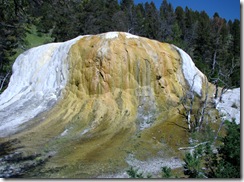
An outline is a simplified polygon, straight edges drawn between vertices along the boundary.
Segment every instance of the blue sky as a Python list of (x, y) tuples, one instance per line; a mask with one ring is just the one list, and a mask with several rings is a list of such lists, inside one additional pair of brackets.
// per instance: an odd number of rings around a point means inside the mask
[[(240, 0), (167, 0), (168, 2), (172, 4), (175, 9), (178, 5), (179, 6), (183, 7), (183, 9), (187, 6), (193, 10), (202, 11), (206, 11), (211, 18), (213, 16), (215, 12), (218, 12), (219, 16), (226, 19), (227, 21), (230, 20), (239, 19), (240, 21)], [(159, 8), (163, 0), (134, 0), (134, 4), (141, 3), (149, 2), (153, 1), (158, 8)]]

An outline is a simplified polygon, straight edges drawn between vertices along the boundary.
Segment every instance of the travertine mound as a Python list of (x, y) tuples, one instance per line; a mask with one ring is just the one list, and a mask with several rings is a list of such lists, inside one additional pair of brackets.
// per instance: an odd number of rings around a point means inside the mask
[[(179, 103), (181, 98), (186, 94), (191, 87), (199, 98), (202, 96), (206, 81), (205, 76), (197, 69), (189, 56), (182, 50), (172, 45), (121, 32), (110, 32), (103, 34), (82, 36), (68, 42), (49, 44), (34, 48), (19, 56), (14, 65), (10, 84), (8, 88), (0, 97), (0, 137), (4, 138), (8, 136), (19, 139), (25, 147), (25, 151), (30, 152), (43, 150), (56, 152), (55, 156), (46, 168), (68, 165), (82, 165), (82, 169), (88, 176), (96, 174), (100, 170), (111, 171), (110, 167), (115, 170), (114, 165), (126, 166), (125, 158), (129, 152), (143, 158), (156, 155), (164, 145), (161, 140), (163, 135), (162, 130), (171, 126), (163, 124), (169, 121), (178, 121), (180, 117), (177, 111), (177, 107), (181, 107)], [(81, 177), (83, 172), (64, 170), (63, 175), (70, 177)], [(177, 134), (177, 128), (172, 135), (184, 136), (184, 134)], [(54, 174), (50, 177), (61, 177)]]

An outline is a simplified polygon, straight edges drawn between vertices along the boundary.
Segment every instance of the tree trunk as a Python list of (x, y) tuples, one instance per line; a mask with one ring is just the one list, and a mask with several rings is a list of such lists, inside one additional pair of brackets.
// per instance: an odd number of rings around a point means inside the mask
[[(198, 131), (202, 128), (203, 120), (204, 122), (205, 110), (207, 105), (208, 95), (208, 91), (207, 89), (206, 95), (202, 109), (201, 114), (199, 121), (199, 126)], [(207, 88), (208, 90), (208, 86), (207, 84)]]
[(201, 106), (200, 117), (199, 115), (197, 119), (196, 117), (196, 122), (198, 125), (197, 131), (200, 131), (201, 130), (204, 119), (205, 114), (205, 110), (207, 106), (208, 95), (208, 91), (209, 85), (208, 87), (208, 83), (207, 81), (206, 90), (205, 97), (202, 107)]
[(213, 59), (212, 68), (212, 73), (214, 73), (216, 62), (217, 50), (215, 50)]
[(222, 120), (217, 132), (215, 136), (213, 144), (214, 143), (215, 143), (218, 137), (218, 135), (223, 125), (225, 120)]
[(8, 76), (9, 76), (10, 72), (8, 72), (5, 76), (1, 82), (0, 88), (0, 92), (1, 91)]
[(226, 87), (223, 87), (221, 91), (219, 102), (222, 102), (222, 98), (225, 91), (226, 91)]
[(191, 131), (191, 111), (189, 110), (187, 115), (187, 119), (188, 127), (189, 131)]
[(218, 81), (217, 79), (215, 86), (216, 90), (215, 91), (215, 97), (213, 98), (217, 99), (218, 97)]

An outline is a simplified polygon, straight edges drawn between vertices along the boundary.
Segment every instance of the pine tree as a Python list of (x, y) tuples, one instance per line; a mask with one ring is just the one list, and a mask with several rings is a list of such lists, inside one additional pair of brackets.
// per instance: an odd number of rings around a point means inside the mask
[(240, 170), (241, 169), (240, 156), (241, 152), (240, 139), (241, 134), (240, 133), (240, 124), (236, 124), (234, 121), (230, 122), (229, 121), (225, 121), (226, 129), (227, 132), (225, 137), (224, 137), (220, 140), (224, 143), (218, 149), (218, 153), (213, 153), (211, 149), (205, 158), (206, 163), (205, 164), (206, 168), (206, 172), (205, 173), (208, 177), (209, 178), (239, 178), (241, 177)]
[[(176, 20), (182, 32), (183, 35), (185, 32), (186, 27), (184, 26), (186, 26), (185, 23), (186, 25), (185, 20), (185, 13), (182, 7), (178, 6), (177, 8), (176, 6), (175, 12)], [(181, 39), (185, 38), (183, 36), (182, 35)]]
[(146, 15), (144, 7), (142, 3), (139, 3), (139, 4), (135, 6), (135, 17), (136, 21), (135, 28), (135, 34), (142, 36), (147, 36), (146, 31)]
[(233, 45), (232, 49), (229, 50), (232, 52), (233, 52), (233, 58), (234, 64), (236, 64), (237, 65), (232, 75), (231, 76), (232, 81), (232, 85), (237, 87), (240, 86), (240, 53), (240, 21), (236, 19), (235, 19), (232, 26), (230, 28), (230, 32), (233, 37), (233, 42), (232, 47)]
[(125, 13), (126, 19), (125, 26), (127, 30), (127, 32), (133, 33), (134, 35), (135, 29), (135, 18), (134, 5), (134, 1), (132, 0), (121, 0), (120, 5), (121, 10)]
[(160, 14), (161, 22), (161, 26), (160, 28), (162, 32), (161, 35), (161, 39), (159, 40), (163, 41), (168, 42), (173, 40), (173, 28), (175, 21), (176, 16), (175, 15), (174, 10), (171, 4), (166, 1), (168, 0), (163, 0), (163, 1), (160, 7)]
[(160, 21), (158, 12), (154, 3), (152, 1), (150, 4), (146, 2), (145, 5), (145, 17), (146, 15), (145, 22), (145, 28), (146, 34), (148, 38), (155, 39), (159, 40), (161, 36), (160, 27)]
[(209, 17), (205, 11), (202, 11), (199, 15), (199, 17), (197, 29), (197, 36), (195, 40), (196, 41), (195, 44), (194, 57), (193, 57), (195, 60), (196, 66), (202, 68), (201, 70), (203, 73), (207, 73), (208, 72), (210, 63), (212, 59), (212, 53), (211, 55), (212, 46), (210, 36), (210, 24)]
[(22, 48), (21, 45), (24, 45), (24, 40), (26, 28), (26, 23), (28, 20), (27, 13), (26, 15), (26, 10), (28, 7), (28, 2), (24, 0), (22, 1), (6, 0), (4, 0), (0, 2), (0, 90), (1, 92), (2, 88), (6, 87), (10, 76), (11, 70), (11, 66), (15, 58), (16, 50), (16, 49), (20, 47)]
[(189, 153), (186, 153), (184, 160), (185, 163), (183, 167), (184, 167), (184, 174), (189, 176), (189, 178), (198, 178), (202, 176), (200, 175), (201, 169), (201, 160), (198, 156), (196, 152), (194, 151), (193, 155)]
[(99, 8), (101, 9), (100, 11), (101, 13), (99, 17), (98, 17), (100, 24), (101, 27), (99, 31), (102, 32), (114, 31), (115, 27), (116, 27), (112, 19), (116, 13), (119, 9), (119, 6), (117, 0), (106, 0), (102, 2), (102, 6)]

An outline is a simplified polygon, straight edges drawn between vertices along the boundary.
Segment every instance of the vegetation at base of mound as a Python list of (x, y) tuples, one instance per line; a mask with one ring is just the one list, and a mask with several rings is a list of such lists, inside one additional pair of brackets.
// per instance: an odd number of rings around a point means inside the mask
[[(241, 178), (240, 169), (240, 124), (237, 124), (234, 122), (225, 121), (224, 125), (225, 127), (224, 129), (226, 133), (221, 136), (218, 140), (219, 144), (217, 146), (215, 141), (208, 141), (199, 143), (193, 147), (185, 147), (191, 152), (186, 152), (183, 159), (184, 161), (183, 168), (179, 168), (172, 170), (171, 168), (164, 166), (161, 167), (162, 171), (161, 178), (202, 178)], [(130, 179), (131, 178), (160, 178), (160, 177), (147, 173), (141, 169), (131, 167), (126, 171)], [(206, 133), (198, 134), (199, 135), (206, 136)]]

